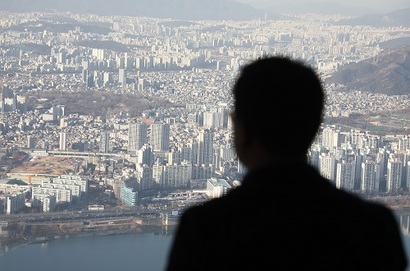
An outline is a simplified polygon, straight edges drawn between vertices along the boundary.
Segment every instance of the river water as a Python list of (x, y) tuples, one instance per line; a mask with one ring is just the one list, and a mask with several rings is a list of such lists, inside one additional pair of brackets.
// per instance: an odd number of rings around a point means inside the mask
[(133, 234), (98, 236), (86, 236), (72, 237), (55, 240), (44, 243), (36, 243), (13, 249), (0, 256), (0, 270), (5, 271), (46, 271), (50, 270), (63, 271), (101, 271), (110, 270), (115, 271), (128, 270), (155, 271), (164, 269), (166, 256), (172, 239), (172, 235), (167, 235), (150, 233), (148, 234)]
[[(145, 234), (132, 234), (101, 236), (90, 236), (72, 237), (55, 240), (44, 243), (39, 243), (27, 245), (13, 250), (0, 257), (0, 270), (5, 271), (47, 271), (51, 270), (62, 271), (107, 271), (111, 270), (116, 271), (128, 270), (137, 271), (160, 271), (164, 270), (166, 257), (172, 240), (172, 234), (154, 233)], [(410, 236), (405, 235), (404, 241), (410, 260)], [(406, 270), (410, 271), (410, 267)]]

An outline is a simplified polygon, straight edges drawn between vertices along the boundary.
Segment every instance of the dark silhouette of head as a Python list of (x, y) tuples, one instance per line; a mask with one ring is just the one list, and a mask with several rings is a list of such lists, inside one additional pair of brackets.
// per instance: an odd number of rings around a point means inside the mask
[(233, 87), (234, 105), (234, 125), (239, 122), (244, 128), (247, 143), (256, 141), (271, 155), (279, 156), (306, 155), (307, 151), (316, 135), (322, 121), (324, 102), (324, 93), (321, 80), (313, 68), (301, 61), (282, 56), (268, 56), (256, 60), (244, 66), (239, 75)]

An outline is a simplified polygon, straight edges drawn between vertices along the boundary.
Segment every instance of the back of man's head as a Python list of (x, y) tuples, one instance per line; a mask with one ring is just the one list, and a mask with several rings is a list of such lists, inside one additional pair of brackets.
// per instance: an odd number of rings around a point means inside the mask
[(322, 113), (324, 105), (324, 93), (320, 79), (314, 70), (302, 62), (285, 57), (277, 56), (272, 56), (259, 59), (250, 63), (243, 68), (233, 88), (235, 115), (237, 119), (243, 123), (246, 130), (251, 139), (257, 139), (271, 154), (279, 154), (283, 152), (291, 152), (287, 155), (306, 153), (316, 134), (322, 120)]

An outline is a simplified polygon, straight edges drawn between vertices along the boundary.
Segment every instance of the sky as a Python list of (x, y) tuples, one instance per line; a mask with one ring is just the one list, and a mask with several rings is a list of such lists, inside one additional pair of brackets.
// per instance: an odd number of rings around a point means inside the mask
[(298, 8), (300, 9), (304, 7), (302, 6), (321, 3), (322, 4), (336, 4), (348, 8), (356, 9), (356, 11), (363, 13), (385, 13), (400, 9), (406, 8), (410, 8), (410, 0), (235, 0), (244, 3), (248, 3), (253, 6), (259, 8), (271, 9), (276, 9), (282, 12), (284, 11), (279, 9), (293, 10), (291, 8)]

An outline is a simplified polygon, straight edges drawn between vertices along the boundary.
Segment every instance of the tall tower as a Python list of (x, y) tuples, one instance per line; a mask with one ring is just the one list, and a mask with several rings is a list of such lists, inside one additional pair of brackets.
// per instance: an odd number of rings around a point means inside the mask
[(31, 149), (35, 147), (35, 138), (29, 135), (28, 137), (27, 135), (27, 148), (30, 148)]
[(405, 188), (408, 192), (410, 188), (410, 161), (408, 161), (405, 166), (406, 170), (405, 180), (404, 184), (405, 182)]
[(400, 138), (399, 139), (398, 150), (404, 151), (409, 150), (410, 150), (410, 137), (406, 135)]
[(401, 187), (402, 173), (402, 161), (401, 161), (397, 159), (391, 158), (388, 160), (387, 167), (387, 192), (398, 192)]
[(362, 161), (361, 168), (362, 166), (361, 175), (361, 191), (365, 193), (378, 193), (379, 191), (379, 185), (380, 181), (379, 174), (379, 166), (375, 161), (367, 160), (363, 162)]
[(0, 87), (0, 112), (4, 112), (4, 95), (5, 97), (4, 92), (4, 79), (2, 79)]
[(203, 115), (203, 126), (206, 128), (210, 128), (214, 127), (214, 113), (212, 112), (204, 112)]
[(335, 181), (335, 175), (336, 161), (334, 155), (330, 154), (321, 154), (321, 156), (319, 158), (319, 170), (322, 176), (332, 181)]
[(120, 85), (124, 87), (126, 84), (126, 73), (125, 69), (119, 69), (119, 83), (122, 84)]
[(327, 127), (323, 129), (322, 136), (322, 145), (328, 149), (332, 149), (335, 147), (336, 147), (340, 146), (339, 137), (339, 133), (340, 131), (335, 128), (337, 127), (332, 126), (331, 127)]
[(110, 152), (109, 139), (109, 132), (107, 131), (102, 131), (101, 133), (100, 140), (99, 151), (105, 153), (106, 153)]
[(314, 150), (310, 150), (308, 154), (308, 162), (309, 164), (317, 169), (319, 169), (319, 159), (320, 155), (319, 151)]
[(108, 72), (104, 72), (103, 77), (103, 84), (106, 86), (112, 83), (112, 74)]
[(90, 88), (94, 86), (94, 78), (93, 74), (90, 70), (86, 69), (83, 69), (82, 74), (82, 78), (84, 82), (86, 85), (86, 87)]
[(386, 192), (387, 190), (387, 168), (389, 153), (385, 148), (379, 148), (379, 152), (376, 155), (376, 161), (379, 165), (380, 166), (379, 171), (379, 180), (380, 178), (379, 188), (380, 192)]
[(66, 132), (60, 132), (59, 137), (59, 150), (67, 150), (66, 143)]
[(154, 151), (162, 151), (166, 152), (169, 151), (170, 144), (170, 125), (168, 124), (160, 124), (162, 123), (156, 124), (155, 123), (151, 125), (150, 143), (152, 146)]
[(199, 164), (199, 148), (200, 150), (199, 144), (200, 146), (199, 142), (195, 141), (193, 142), (188, 144), (191, 153), (190, 156), (191, 159), (190, 160), (192, 164)]
[(355, 161), (347, 162), (349, 161), (343, 160), (341, 162), (337, 164), (336, 177), (336, 187), (340, 189), (351, 190), (355, 189), (354, 188), (355, 165)]
[(129, 123), (128, 142), (128, 152), (137, 152), (143, 145), (147, 143), (147, 136), (148, 126), (144, 123)]
[(152, 150), (152, 146), (149, 146), (148, 144), (144, 144), (137, 152), (137, 163), (143, 165), (147, 165), (150, 167), (153, 165), (154, 161), (154, 154)]
[(214, 151), (213, 149), (214, 133), (208, 130), (204, 130), (206, 131), (201, 131), (199, 135), (199, 144), (198, 163), (199, 165), (203, 164), (207, 165), (212, 164)]
[(149, 166), (145, 164), (137, 164), (136, 167), (136, 177), (138, 185), (138, 191), (140, 191), (149, 190), (154, 188), (154, 183), (152, 175), (152, 167)]

